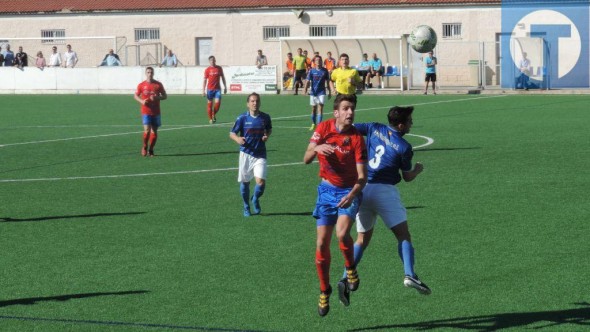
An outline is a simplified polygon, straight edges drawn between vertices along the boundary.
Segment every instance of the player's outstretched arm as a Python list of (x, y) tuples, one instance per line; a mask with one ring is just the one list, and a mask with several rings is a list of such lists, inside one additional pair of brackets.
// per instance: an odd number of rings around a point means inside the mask
[(414, 180), (423, 170), (423, 164), (419, 162), (418, 161), (415, 165), (413, 170), (406, 172), (402, 172), (402, 176), (404, 180), (404, 181), (409, 182)]

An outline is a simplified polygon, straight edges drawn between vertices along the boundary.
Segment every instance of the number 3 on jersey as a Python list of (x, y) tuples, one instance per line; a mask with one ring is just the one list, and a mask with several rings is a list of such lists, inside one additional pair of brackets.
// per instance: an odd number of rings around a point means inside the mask
[(381, 158), (385, 152), (385, 149), (383, 145), (380, 145), (376, 147), (375, 152), (374, 158), (373, 158), (369, 161), (369, 165), (372, 169), (376, 169), (379, 167), (381, 160)]

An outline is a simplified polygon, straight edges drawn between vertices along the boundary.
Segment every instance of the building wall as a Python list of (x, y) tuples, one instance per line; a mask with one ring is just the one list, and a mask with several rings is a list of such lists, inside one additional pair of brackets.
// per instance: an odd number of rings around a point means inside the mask
[[(257, 49), (262, 49), (269, 59), (269, 64), (281, 64), (279, 41), (263, 41), (263, 26), (290, 26), (290, 37), (309, 37), (309, 25), (337, 25), (337, 36), (407, 35), (416, 25), (425, 24), (432, 26), (439, 36), (439, 43), (446, 43), (442, 39), (442, 23), (462, 23), (462, 42), (486, 41), (493, 43), (496, 33), (500, 31), (500, 7), (468, 7), (464, 8), (411, 9), (333, 9), (330, 17), (325, 10), (306, 10), (300, 20), (288, 9), (278, 10), (199, 12), (88, 14), (67, 14), (16, 16), (0, 16), (0, 23), (3, 27), (0, 39), (8, 39), (15, 51), (19, 44), (31, 45), (24, 49), (33, 57), (39, 49), (48, 57), (52, 45), (22, 41), (17, 37), (40, 37), (41, 29), (65, 29), (66, 37), (95, 36), (122, 36), (117, 51), (121, 57), (125, 58), (125, 47), (134, 44), (134, 28), (159, 28), (162, 49), (168, 48), (173, 50), (184, 66), (194, 66), (196, 61), (195, 37), (212, 37), (212, 51), (220, 65), (254, 65)], [(88, 42), (68, 40), (80, 57), (79, 67), (97, 66), (113, 43), (102, 41)], [(459, 49), (450, 55), (464, 65), (475, 56)], [(444, 65), (445, 59), (439, 57), (439, 62)], [(66, 46), (59, 46), (63, 51)]]

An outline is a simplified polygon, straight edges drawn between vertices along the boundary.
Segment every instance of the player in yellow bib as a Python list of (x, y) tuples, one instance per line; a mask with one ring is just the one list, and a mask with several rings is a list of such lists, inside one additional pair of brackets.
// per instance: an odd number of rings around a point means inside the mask
[(298, 47), (297, 51), (297, 55), (292, 58), (293, 66), (294, 68), (292, 73), (294, 82), (295, 95), (297, 95), (300, 87), (304, 87), (303, 81), (307, 74), (306, 57), (302, 55), (302, 49)]
[(331, 89), (334, 94), (356, 94), (356, 86), (362, 81), (357, 70), (349, 67), (349, 56), (345, 53), (341, 53), (339, 60), (339, 67), (333, 70), (331, 77)]

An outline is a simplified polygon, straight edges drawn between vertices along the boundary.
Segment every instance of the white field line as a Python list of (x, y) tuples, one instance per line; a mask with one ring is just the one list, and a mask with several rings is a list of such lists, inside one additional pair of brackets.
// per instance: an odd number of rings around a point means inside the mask
[[(139, 134), (144, 131), (134, 131), (132, 132), (86, 136), (38, 141), (34, 141), (15, 143), (1, 144), (0, 148), (12, 146), (36, 144), (85, 139), (96, 138), (119, 136), (126, 135)], [(414, 104), (415, 105), (426, 105), (444, 103), (457, 102), (500, 97), (505, 97), (505, 95), (496, 95), (492, 96), (488, 96), (469, 98), (457, 99), (442, 101), (437, 101)], [(164, 128), (158, 130), (160, 131), (166, 131), (197, 128), (208, 127), (213, 127), (221, 125), (226, 125), (229, 123), (221, 123), (213, 125), (212, 124), (200, 125), (189, 125), (173, 128)], [(299, 115), (273, 118), (273, 121), (296, 118), (303, 117), (309, 117), (309, 113), (304, 115)], [(376, 107), (372, 108), (358, 109), (357, 112), (389, 108), (391, 106), (385, 106), (383, 107)]]
[[(186, 174), (193, 174), (215, 172), (234, 171), (238, 169), (237, 167), (231, 167), (229, 168), (222, 168), (198, 170), (181, 171), (171, 172), (140, 173), (134, 174), (111, 175), (91, 176), (65, 177), (22, 179), (6, 179), (0, 180), (0, 183), (14, 183), (31, 182), (52, 181), (75, 180), (111, 179), (116, 178), (142, 177), (153, 176), (177, 175)], [(435, 142), (432, 138), (426, 136), (411, 134), (406, 134), (409, 136), (413, 136), (425, 139), (427, 142), (414, 148), (417, 149), (428, 146)], [(272, 165), (268, 165), (268, 167), (283, 167), (288, 166), (305, 165), (302, 161), (298, 162), (278, 164)]]

